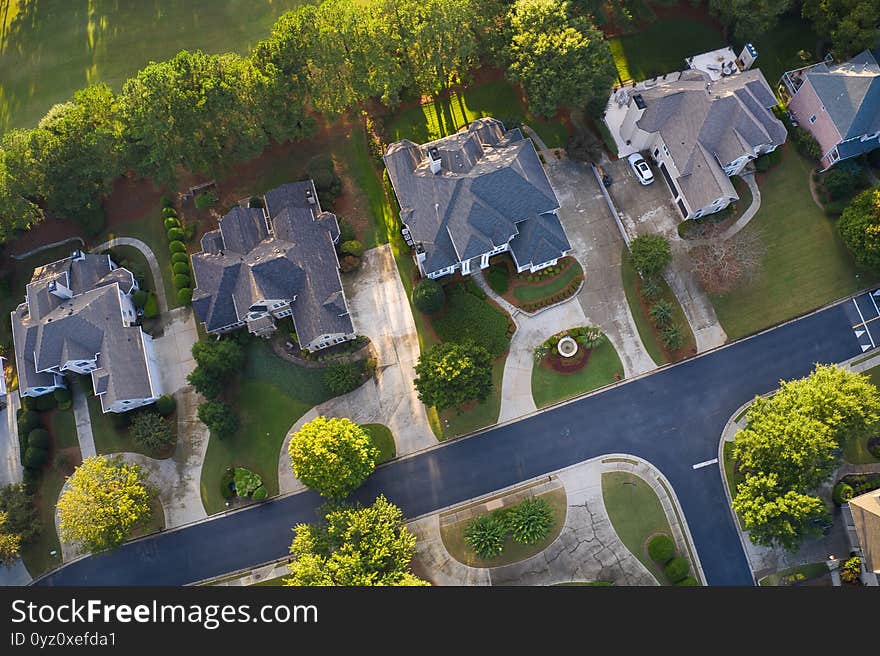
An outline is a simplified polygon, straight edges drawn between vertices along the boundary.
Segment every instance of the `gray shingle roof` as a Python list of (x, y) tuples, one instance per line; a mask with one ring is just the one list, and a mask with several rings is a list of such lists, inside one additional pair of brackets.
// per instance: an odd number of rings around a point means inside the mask
[(753, 69), (712, 81), (706, 73), (695, 70), (684, 71), (679, 79), (670, 79), (640, 92), (647, 106), (637, 124), (643, 131), (660, 133), (680, 174), (675, 181), (693, 209), (697, 209), (722, 196), (737, 198), (737, 194), (721, 166), (753, 152), (755, 147), (767, 144), (781, 145), (786, 139), (786, 128), (772, 113), (771, 108), (778, 103), (759, 69)]
[[(542, 214), (555, 212), (559, 204), (531, 141), (524, 139), (519, 129), (506, 131), (500, 121), (489, 117), (473, 121), (466, 130), (423, 145), (404, 140), (389, 145), (384, 160), (401, 208), (401, 219), (410, 230), (413, 240), (422, 244), (426, 256), (423, 266), (428, 273), (443, 269), (507, 243), (517, 234), (537, 234), (541, 231), (524, 231), (525, 224)], [(431, 173), (427, 152), (435, 148), (441, 163), (441, 173)], [(537, 253), (536, 244), (528, 244), (525, 237), (519, 240), (528, 252)], [(558, 252), (553, 257), (561, 257), (565, 252)]]
[[(339, 235), (339, 226), (335, 215), (321, 210), (313, 184), (308, 180), (283, 185), (265, 194), (265, 204), (270, 216), (271, 234), (258, 229), (243, 235), (242, 226), (258, 225), (254, 213), (246, 220), (238, 210), (230, 222), (228, 215), (221, 220), (219, 231), (208, 233), (202, 241), (203, 251), (192, 256), (196, 287), (193, 297), (193, 309), (210, 333), (244, 320), (251, 306), (263, 300), (293, 300), (293, 316), (300, 342), (305, 345), (323, 334), (340, 333), (351, 334), (354, 330), (343, 294), (334, 244)], [(234, 232), (231, 242), (226, 239), (229, 225)]]
[(815, 66), (806, 73), (816, 93), (844, 140), (880, 131), (880, 66), (871, 51), (866, 50), (847, 62), (832, 67), (822, 64)]

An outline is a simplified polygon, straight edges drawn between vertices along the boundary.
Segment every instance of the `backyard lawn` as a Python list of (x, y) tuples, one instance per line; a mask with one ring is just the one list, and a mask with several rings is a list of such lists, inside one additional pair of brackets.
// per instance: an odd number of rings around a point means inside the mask
[(260, 475), (270, 495), (278, 494), (277, 472), (282, 443), (293, 424), (312, 407), (332, 397), (325, 388), (323, 380), (324, 370), (300, 367), (278, 358), (262, 340), (253, 339), (247, 347), (247, 363), (242, 373), (237, 396), (233, 403), (238, 410), (241, 424), (237, 434), (222, 441), (211, 437), (204, 460), (201, 479), (201, 495), (208, 515), (225, 509), (225, 500), (221, 497), (220, 483), (225, 469), (230, 466), (246, 467)]
[[(601, 475), (603, 501), (613, 527), (618, 536), (627, 548), (654, 576), (662, 585), (666, 580), (661, 567), (648, 556), (647, 544), (651, 538), (659, 534), (665, 534), (672, 539), (672, 532), (658, 497), (651, 487), (642, 478), (626, 472), (608, 472)], [(677, 555), (686, 557), (686, 553)]]
[[(786, 71), (819, 61), (815, 56), (817, 45), (819, 40), (807, 21), (796, 15), (786, 15), (780, 19), (776, 28), (752, 41), (758, 54), (755, 66), (761, 70), (771, 88), (775, 91), (777, 83)], [(801, 61), (797, 53), (803, 49), (812, 55), (808, 62)]]
[(396, 453), (396, 448), (393, 435), (390, 429), (386, 426), (382, 424), (364, 424), (360, 427), (365, 430), (369, 436), (374, 446), (379, 450), (380, 454), (376, 464), (381, 464), (395, 457)]
[(561, 373), (544, 364), (534, 366), (532, 372), (532, 393), (536, 406), (540, 408), (586, 393), (615, 381), (615, 373), (622, 379), (624, 372), (621, 362), (610, 340), (606, 339), (590, 353), (588, 364), (582, 369), (573, 373)]
[(808, 181), (812, 165), (787, 144), (784, 148), (782, 160), (759, 181), (762, 194), (762, 204), (758, 213), (744, 230), (757, 231), (766, 249), (760, 273), (754, 281), (725, 295), (713, 296), (712, 300), (719, 320), (731, 341), (803, 314), (870, 285), (877, 280), (877, 275), (859, 270), (838, 235), (835, 225), (813, 201), (808, 190)]
[(118, 91), (124, 81), (150, 62), (168, 59), (183, 48), (216, 53), (232, 50), (245, 54), (260, 40), (267, 37), (275, 20), (281, 13), (301, 4), (303, 0), (203, 0), (181, 2), (93, 2), (2, 0), (0, 4), (0, 133), (14, 127), (33, 127), (54, 103), (67, 101), (76, 89), (102, 81)]

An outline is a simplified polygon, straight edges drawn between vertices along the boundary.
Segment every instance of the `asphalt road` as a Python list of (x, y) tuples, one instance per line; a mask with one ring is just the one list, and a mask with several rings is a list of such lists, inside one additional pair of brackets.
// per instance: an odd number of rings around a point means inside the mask
[[(687, 520), (709, 585), (753, 585), (752, 577), (729, 511), (718, 465), (693, 470), (692, 465), (717, 457), (720, 435), (729, 416), (753, 395), (775, 389), (779, 380), (802, 377), (817, 363), (841, 362), (862, 352), (841, 304), (771, 331), (565, 405), (380, 467), (355, 496), (368, 503), (380, 492), (402, 507), (407, 517), (414, 517), (607, 453), (633, 454), (652, 462), (672, 483)], [(265, 503), (208, 521), (127, 544), (117, 550), (76, 561), (38, 581), (38, 585), (182, 585), (283, 557), (288, 551), (294, 524), (313, 521), (320, 497), (309, 491)]]

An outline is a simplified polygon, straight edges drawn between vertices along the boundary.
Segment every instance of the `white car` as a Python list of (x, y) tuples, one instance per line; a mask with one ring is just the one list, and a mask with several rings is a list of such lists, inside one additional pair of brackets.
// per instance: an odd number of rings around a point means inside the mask
[(654, 180), (654, 176), (649, 166), (643, 157), (638, 153), (633, 153), (628, 157), (628, 161), (632, 169), (639, 181), (642, 185), (650, 185)]

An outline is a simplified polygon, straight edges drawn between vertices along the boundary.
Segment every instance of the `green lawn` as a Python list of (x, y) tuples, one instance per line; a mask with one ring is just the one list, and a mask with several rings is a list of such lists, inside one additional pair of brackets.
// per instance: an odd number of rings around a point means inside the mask
[[(62, 564), (60, 545), (54, 522), (56, 502), (66, 480), (67, 473), (55, 467), (54, 458), (59, 449), (78, 449), (78, 439), (72, 410), (57, 410), (52, 413), (49, 427), (53, 442), (51, 458), (40, 479), (36, 489), (35, 501), (42, 529), (35, 540), (23, 548), (21, 553), (24, 564), (33, 578)], [(52, 551), (56, 552), (53, 557)]]
[(439, 414), (439, 421), (442, 427), (442, 440), (467, 434), (497, 423), (500, 411), (504, 366), (506, 358), (499, 358), (493, 363), (492, 376), (493, 386), (491, 394), (485, 401), (464, 412), (460, 413), (453, 409), (447, 409)]
[(769, 575), (759, 580), (759, 586), (777, 586), (791, 584), (782, 580), (787, 577), (792, 577), (796, 581), (813, 579), (828, 574), (829, 570), (825, 562), (820, 562), (795, 566)]
[(496, 567), (521, 561), (541, 552), (554, 542), (564, 526), (567, 511), (565, 490), (561, 487), (537, 496), (544, 499), (550, 504), (553, 514), (554, 522), (547, 536), (538, 543), (529, 545), (517, 543), (508, 535), (504, 542), (503, 551), (495, 558), (483, 559), (476, 555), (465, 542), (464, 533), (472, 519), (444, 525), (441, 523), (440, 532), (444, 547), (455, 560), (473, 567)]
[(608, 39), (620, 79), (624, 82), (631, 80), (641, 81), (658, 75), (682, 70), (688, 67), (684, 59), (690, 56), (722, 47), (726, 45), (721, 33), (706, 25), (693, 19), (684, 17), (671, 17), (651, 23), (646, 30), (635, 34)]
[[(662, 584), (666, 580), (661, 566), (654, 562), (648, 554), (647, 543), (653, 537), (662, 533), (671, 538), (672, 532), (658, 497), (651, 487), (640, 477), (624, 472), (608, 472), (601, 475), (603, 501), (613, 527), (618, 536), (627, 548), (655, 577)], [(687, 557), (686, 553), (677, 555)]]
[(606, 339), (602, 344), (593, 350), (587, 366), (577, 372), (569, 374), (560, 373), (545, 365), (536, 365), (532, 371), (532, 394), (536, 405), (541, 408), (556, 402), (580, 395), (613, 382), (615, 373), (622, 379), (624, 375), (622, 364), (610, 340)]
[[(95, 395), (89, 378), (83, 377), (78, 383), (86, 393), (95, 445), (98, 454), (108, 454), (128, 452), (139, 453), (152, 458), (162, 459), (170, 457), (174, 450), (174, 447), (158, 451), (154, 451), (141, 446), (132, 439), (127, 428), (117, 428), (113, 422), (113, 417), (111, 413), (104, 413), (101, 408), (100, 399)], [(173, 435), (177, 437), (177, 425), (176, 414), (167, 419)]]
[[(799, 16), (790, 14), (781, 18), (773, 29), (751, 41), (759, 54), (755, 65), (761, 70), (771, 88), (775, 90), (779, 80), (786, 71), (819, 61), (815, 56), (818, 38), (812, 30), (810, 24)], [(807, 63), (801, 61), (796, 53), (804, 49), (813, 56)]]
[(563, 146), (568, 136), (565, 126), (555, 121), (547, 121), (529, 115), (524, 107), (516, 88), (504, 79), (470, 86), (460, 92), (451, 93), (448, 98), (439, 99), (424, 105), (408, 108), (386, 119), (386, 131), (390, 141), (409, 139), (417, 143), (425, 143), (451, 134), (475, 119), (488, 116), (497, 118), (506, 124), (517, 123), (527, 123), (536, 131), (549, 148)]
[(381, 452), (376, 464), (381, 464), (395, 457), (396, 453), (396, 448), (394, 438), (390, 429), (386, 426), (382, 424), (364, 424), (360, 427), (367, 432), (376, 448)]
[(211, 514), (225, 509), (225, 502), (220, 493), (220, 479), (228, 466), (246, 467), (260, 475), (270, 495), (278, 494), (277, 472), (282, 443), (293, 424), (312, 407), (332, 397), (325, 387), (322, 369), (310, 369), (294, 365), (275, 356), (263, 341), (254, 339), (247, 347), (247, 364), (241, 376), (237, 397), (231, 401), (239, 412), (241, 424), (238, 433), (224, 440), (211, 439), (204, 460), (201, 479), (201, 497), (207, 512)]
[(781, 162), (767, 173), (761, 182), (762, 204), (758, 213), (744, 230), (759, 232), (766, 249), (760, 273), (754, 281), (725, 295), (713, 296), (712, 300), (719, 320), (730, 339), (737, 339), (805, 313), (871, 284), (877, 280), (877, 275), (858, 270), (851, 256), (841, 241), (834, 224), (813, 202), (808, 191), (808, 181), (812, 166), (787, 144)]
[(0, 133), (14, 127), (33, 127), (54, 103), (67, 101), (76, 89), (102, 81), (119, 91), (123, 82), (151, 61), (168, 59), (182, 49), (199, 49), (213, 53), (231, 51), (246, 53), (260, 40), (267, 37), (276, 18), (285, 11), (302, 4), (304, 0), (201, 0), (150, 2), (127, 0), (120, 2), (99, 1), (95, 2), (0, 0)]
[(566, 270), (559, 275), (544, 284), (535, 284), (521, 285), (514, 287), (512, 292), (515, 298), (524, 303), (535, 302), (546, 298), (552, 296), (565, 289), (572, 280), (578, 276), (583, 274), (583, 270), (579, 263), (573, 262)]
[[(624, 247), (621, 264), (621, 273), (624, 290), (631, 312), (642, 342), (653, 361), (659, 366), (673, 361), (665, 352), (661, 337), (655, 330), (648, 314), (643, 307), (640, 300), (640, 276), (630, 262), (628, 250)], [(661, 277), (660, 284), (663, 290), (660, 298), (670, 303), (673, 309), (673, 323), (679, 326), (684, 335), (683, 347), (678, 352), (684, 354), (691, 354), (696, 352), (696, 341), (691, 328), (677, 298), (665, 281)]]

